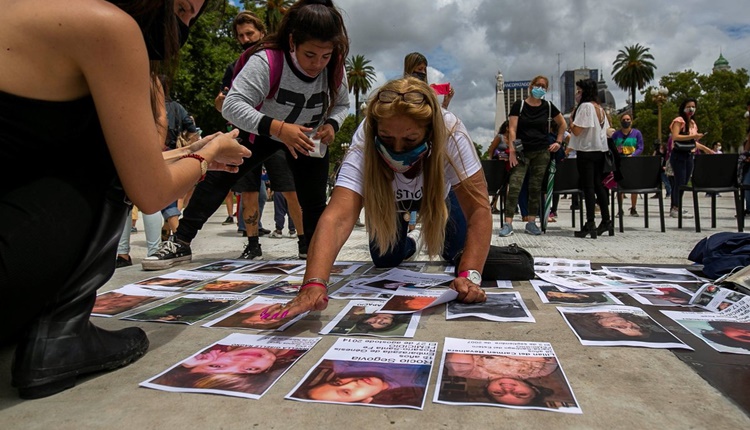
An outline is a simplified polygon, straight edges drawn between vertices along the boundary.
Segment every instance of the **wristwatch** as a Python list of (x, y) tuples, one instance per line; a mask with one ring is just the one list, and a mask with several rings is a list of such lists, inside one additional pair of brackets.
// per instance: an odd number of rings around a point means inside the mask
[(458, 277), (468, 278), (471, 282), (477, 285), (481, 286), (482, 281), (482, 277), (480, 272), (477, 271), (472, 269), (473, 270), (466, 270), (459, 273), (458, 272)]

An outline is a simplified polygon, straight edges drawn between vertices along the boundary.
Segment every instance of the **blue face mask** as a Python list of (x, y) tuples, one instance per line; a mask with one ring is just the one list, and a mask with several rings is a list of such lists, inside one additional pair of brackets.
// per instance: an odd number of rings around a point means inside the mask
[(546, 90), (540, 87), (533, 87), (531, 91), (531, 95), (535, 98), (538, 99), (542, 99), (546, 94)]
[(408, 151), (399, 153), (392, 151), (376, 136), (375, 141), (376, 147), (379, 153), (388, 166), (395, 172), (400, 173), (405, 173), (417, 164), (424, 156), (429, 155), (430, 149), (430, 145), (427, 140), (426, 140), (416, 147)]

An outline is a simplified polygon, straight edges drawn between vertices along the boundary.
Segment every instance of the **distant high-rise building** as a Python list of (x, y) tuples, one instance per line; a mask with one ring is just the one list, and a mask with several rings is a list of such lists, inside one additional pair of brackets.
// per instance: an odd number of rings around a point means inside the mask
[(503, 86), (505, 106), (506, 112), (509, 113), (511, 107), (515, 101), (524, 99), (529, 96), (529, 87), (532, 81), (506, 81)]
[(573, 70), (567, 70), (561, 75), (560, 80), (561, 105), (559, 108), (563, 114), (570, 113), (575, 105), (575, 83), (580, 80), (590, 78), (598, 82), (598, 70), (585, 68)]

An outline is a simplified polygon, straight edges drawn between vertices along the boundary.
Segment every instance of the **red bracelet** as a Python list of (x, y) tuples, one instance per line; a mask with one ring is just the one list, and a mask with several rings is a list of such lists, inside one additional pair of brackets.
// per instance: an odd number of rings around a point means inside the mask
[(325, 289), (327, 293), (327, 290), (328, 292), (326, 285), (322, 283), (316, 282), (308, 282), (301, 286), (299, 290), (300, 291), (301, 291), (306, 288), (312, 286), (319, 286)]
[(193, 158), (199, 160), (201, 169), (201, 176), (198, 182), (200, 182), (204, 180), (206, 176), (206, 174), (208, 167), (208, 163), (203, 156), (200, 155), (196, 153), (192, 153), (184, 155), (179, 159), (188, 158)]

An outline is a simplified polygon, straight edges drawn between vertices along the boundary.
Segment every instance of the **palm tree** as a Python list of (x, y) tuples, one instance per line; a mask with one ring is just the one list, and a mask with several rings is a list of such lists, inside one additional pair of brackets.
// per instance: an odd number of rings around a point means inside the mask
[(654, 70), (658, 67), (651, 61), (655, 58), (649, 53), (649, 49), (637, 44), (629, 47), (626, 46), (624, 50), (620, 50), (613, 64), (612, 77), (617, 86), (622, 89), (630, 92), (633, 119), (635, 119), (636, 86), (641, 91), (654, 77)]
[(360, 104), (359, 99), (360, 94), (366, 94), (369, 90), (375, 78), (375, 72), (373, 66), (369, 65), (370, 60), (365, 59), (364, 55), (356, 55), (346, 59), (346, 70), (348, 83), (350, 92), (354, 93), (355, 97), (355, 124), (359, 123)]
[(256, 8), (265, 9), (265, 18), (268, 34), (275, 33), (283, 16), (289, 8), (294, 2), (293, 0), (257, 0), (255, 1), (250, 1)]

